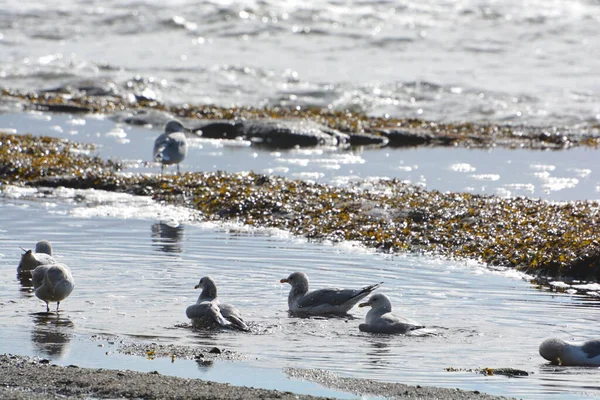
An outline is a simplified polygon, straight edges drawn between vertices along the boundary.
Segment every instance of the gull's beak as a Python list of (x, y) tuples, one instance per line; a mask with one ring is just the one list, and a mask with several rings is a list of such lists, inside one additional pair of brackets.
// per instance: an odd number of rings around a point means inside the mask
[(198, 284), (194, 286), (194, 289), (199, 289), (200, 288), (200, 284)]
[(26, 253), (28, 251), (23, 248), (24, 247), (19, 246), (19, 247), (22, 251)]
[(359, 309), (360, 308), (365, 307), (371, 305), (367, 302), (363, 302), (363, 303), (358, 304)]
[(286, 278), (282, 279), (281, 278), (280, 283), (289, 283), (288, 279)]

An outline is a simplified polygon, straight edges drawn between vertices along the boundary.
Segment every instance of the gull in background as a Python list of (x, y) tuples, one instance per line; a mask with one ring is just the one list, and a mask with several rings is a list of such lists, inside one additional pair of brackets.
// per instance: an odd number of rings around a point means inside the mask
[(179, 164), (184, 160), (187, 154), (187, 140), (185, 134), (185, 128), (179, 121), (171, 120), (165, 125), (165, 132), (157, 137), (154, 144), (153, 155), (153, 159), (158, 162), (161, 162), (161, 176), (165, 165), (177, 164), (177, 173), (180, 172)]
[(50, 265), (56, 263), (55, 259), (52, 256), (52, 247), (50, 242), (46, 240), (42, 240), (36, 243), (35, 252), (21, 248), (26, 253), (22, 254), (20, 262), (17, 268), (17, 273), (20, 275), (30, 275), (33, 270), (40, 265)]

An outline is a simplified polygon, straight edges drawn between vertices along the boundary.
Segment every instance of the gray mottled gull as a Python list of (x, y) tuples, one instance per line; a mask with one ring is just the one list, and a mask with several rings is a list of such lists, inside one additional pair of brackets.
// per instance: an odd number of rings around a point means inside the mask
[(36, 243), (35, 253), (34, 251), (21, 249), (26, 252), (22, 254), (20, 262), (17, 268), (17, 274), (30, 274), (38, 265), (48, 265), (56, 263), (55, 259), (52, 256), (52, 247), (49, 241), (43, 240)]
[(403, 334), (416, 329), (424, 328), (425, 327), (413, 320), (403, 317), (392, 312), (392, 305), (389, 299), (386, 295), (378, 293), (371, 296), (367, 302), (359, 304), (359, 308), (369, 306), (372, 308), (368, 312), (365, 318), (365, 323), (359, 325), (359, 330), (364, 332), (394, 334)]
[(165, 165), (177, 164), (177, 171), (179, 174), (179, 163), (183, 161), (187, 154), (187, 140), (184, 132), (185, 128), (179, 121), (171, 120), (165, 125), (165, 132), (158, 136), (155, 141), (153, 151), (153, 157), (155, 161), (161, 162), (161, 175)]
[(211, 277), (207, 276), (200, 279), (199, 283), (195, 287), (195, 289), (202, 289), (196, 304), (187, 307), (186, 311), (186, 315), (192, 320), (192, 324), (197, 327), (210, 327), (219, 326), (246, 331), (251, 330), (243, 320), (241, 314), (237, 308), (230, 304), (222, 304), (217, 297), (217, 288), (215, 282)]
[(600, 339), (596, 339), (583, 342), (570, 342), (555, 338), (543, 340), (539, 347), (539, 352), (542, 357), (554, 364), (565, 366), (600, 366)]
[(59, 306), (61, 301), (68, 297), (74, 288), (74, 280), (67, 265), (59, 263), (49, 265), (41, 265), (35, 268), (32, 274), (32, 279), (35, 295), (46, 303), (47, 311), (49, 313), (49, 302), (57, 302), (56, 312), (59, 312)]
[(288, 307), (291, 312), (297, 314), (312, 315), (343, 314), (347, 313), (351, 308), (383, 283), (383, 282), (367, 286), (360, 289), (348, 289), (326, 288), (315, 290), (309, 292), (309, 283), (307, 275), (302, 272), (294, 272), (287, 278), (279, 280), (282, 283), (289, 283), (291, 287), (288, 298)]

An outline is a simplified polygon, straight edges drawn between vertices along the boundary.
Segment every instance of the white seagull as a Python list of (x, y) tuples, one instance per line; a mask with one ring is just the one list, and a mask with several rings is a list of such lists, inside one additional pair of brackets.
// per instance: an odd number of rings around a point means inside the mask
[(179, 163), (183, 161), (187, 154), (187, 140), (185, 134), (185, 128), (179, 121), (171, 120), (165, 125), (165, 132), (157, 137), (154, 144), (153, 155), (154, 160), (161, 163), (161, 175), (163, 172), (165, 165), (177, 164), (177, 171), (179, 174)]
[(57, 302), (56, 312), (59, 311), (60, 302), (70, 295), (74, 287), (74, 280), (67, 265), (59, 263), (51, 265), (41, 265), (35, 268), (32, 274), (32, 280), (36, 296), (45, 302), (47, 307), (47, 312), (49, 312), (49, 302)]
[(25, 274), (29, 275), (38, 265), (50, 265), (56, 263), (55, 259), (52, 256), (52, 247), (49, 241), (43, 240), (36, 243), (35, 253), (30, 250), (21, 249), (26, 253), (22, 254), (20, 262), (17, 268), (17, 274)]
[(327, 288), (315, 290), (309, 292), (309, 283), (307, 275), (302, 272), (294, 272), (287, 278), (280, 280), (280, 283), (289, 283), (291, 287), (288, 298), (288, 305), (289, 309), (293, 314), (308, 315), (345, 314), (357, 303), (382, 284), (383, 282), (367, 286), (361, 289), (347, 289)]
[(554, 364), (565, 366), (600, 366), (600, 339), (596, 339), (583, 342), (570, 342), (555, 338), (551, 338), (543, 341), (539, 347), (539, 354), (544, 358)]
[(367, 302), (361, 303), (357, 307), (365, 307), (370, 306), (371, 308), (365, 317), (365, 323), (359, 325), (359, 330), (363, 332), (393, 334), (403, 334), (416, 329), (424, 328), (424, 326), (413, 320), (403, 317), (392, 312), (392, 303), (386, 295), (378, 293), (371, 296)]

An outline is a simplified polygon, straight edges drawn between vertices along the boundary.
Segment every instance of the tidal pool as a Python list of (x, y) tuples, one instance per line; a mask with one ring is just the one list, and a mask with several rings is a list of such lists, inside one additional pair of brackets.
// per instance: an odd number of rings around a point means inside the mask
[[(34, 355), (75, 364), (113, 365), (102, 352), (83, 351), (81, 341), (92, 335), (110, 335), (129, 339), (189, 346), (213, 346), (238, 352), (248, 358), (240, 365), (280, 371), (286, 368), (320, 368), (345, 376), (403, 383), (459, 388), (527, 398), (568, 399), (600, 394), (596, 368), (554, 368), (539, 356), (536, 348), (548, 336), (579, 340), (595, 337), (599, 311), (594, 298), (539, 289), (511, 271), (493, 271), (475, 263), (437, 259), (423, 256), (378, 254), (347, 243), (336, 245), (309, 242), (275, 230), (252, 230), (234, 225), (194, 224), (186, 210), (156, 205), (149, 200), (94, 191), (57, 190), (49, 193), (4, 187), (0, 203), (0, 320), (5, 327), (0, 334), (0, 351)], [(357, 331), (366, 311), (355, 308), (351, 318), (291, 318), (286, 311), (289, 286), (279, 284), (279, 279), (298, 269), (307, 272), (313, 288), (328, 286), (357, 287), (384, 280), (380, 292), (389, 295), (397, 311), (424, 324), (438, 333), (423, 337), (371, 335)], [(42, 237), (52, 241), (58, 260), (70, 265), (77, 284), (73, 294), (61, 304), (60, 320), (52, 321), (37, 316), (45, 307), (14, 275), (22, 247), (31, 248)], [(188, 327), (184, 309), (195, 301), (199, 293), (192, 288), (204, 274), (215, 277), (221, 298), (238, 306), (254, 331), (249, 334), (228, 331), (203, 333)], [(529, 371), (529, 377), (483, 376), (468, 369), (509, 367)], [(153, 362), (142, 358), (135, 358), (143, 371)], [(459, 372), (446, 372), (449, 367), (458, 368)], [(122, 363), (135, 370), (132, 361)], [(170, 373), (180, 374), (175, 366)]]

